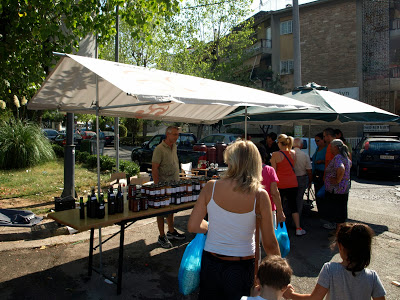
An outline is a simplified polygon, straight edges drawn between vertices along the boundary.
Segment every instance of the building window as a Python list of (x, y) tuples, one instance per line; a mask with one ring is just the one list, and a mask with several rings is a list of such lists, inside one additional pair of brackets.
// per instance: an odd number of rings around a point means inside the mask
[(292, 29), (293, 26), (292, 25), (293, 21), (292, 20), (288, 20), (288, 21), (281, 22), (280, 25), (280, 34), (282, 35), (291, 34), (293, 32)]
[(293, 60), (287, 60), (285, 61), (281, 61), (280, 64), (280, 74), (284, 75), (285, 74), (292, 74), (293, 72), (294, 67), (293, 66)]

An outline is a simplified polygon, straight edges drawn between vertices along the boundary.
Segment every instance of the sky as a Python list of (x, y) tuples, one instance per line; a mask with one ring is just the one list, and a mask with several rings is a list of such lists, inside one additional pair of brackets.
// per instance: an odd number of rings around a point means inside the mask
[[(268, 11), (271, 10), (276, 10), (280, 9), (285, 8), (287, 4), (292, 4), (293, 0), (261, 0), (262, 4), (263, 2), (262, 10)], [(253, 4), (250, 7), (258, 12), (260, 3), (260, 0), (253, 0)], [(310, 2), (317, 1), (315, 0), (298, 0), (299, 4), (299, 5)]]

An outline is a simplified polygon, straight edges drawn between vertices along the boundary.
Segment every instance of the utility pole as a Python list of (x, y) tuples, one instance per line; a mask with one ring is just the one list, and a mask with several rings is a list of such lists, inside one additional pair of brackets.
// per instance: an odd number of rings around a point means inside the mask
[(293, 63), (294, 71), (294, 87), (297, 87), (302, 85), (301, 73), (301, 60), (300, 37), (300, 30), (299, 9), (298, 0), (293, 0), (292, 15), (293, 13), (293, 47), (294, 53), (293, 51), (294, 59)]

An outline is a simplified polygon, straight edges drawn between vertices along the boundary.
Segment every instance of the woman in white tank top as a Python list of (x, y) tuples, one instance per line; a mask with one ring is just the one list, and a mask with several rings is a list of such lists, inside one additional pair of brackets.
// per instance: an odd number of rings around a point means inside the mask
[[(261, 217), (260, 228), (263, 246), (266, 253), (280, 255), (279, 247), (274, 232), (270, 200), (266, 191), (261, 188), (261, 176), (262, 164), (260, 155), (256, 146), (250, 141), (238, 141), (226, 148), (223, 158), (229, 167), (221, 180), (208, 182), (202, 190), (188, 222), (188, 231), (198, 233), (208, 233), (202, 259), (202, 264), (200, 278), (200, 290), (199, 299), (239, 299), (243, 296), (249, 295), (254, 279), (255, 233), (256, 217), (255, 218), (256, 195), (258, 195)], [(208, 212), (209, 223), (203, 220)]]

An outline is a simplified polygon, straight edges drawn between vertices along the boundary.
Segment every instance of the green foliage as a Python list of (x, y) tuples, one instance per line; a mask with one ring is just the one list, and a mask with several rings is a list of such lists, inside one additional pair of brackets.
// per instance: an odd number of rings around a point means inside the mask
[(65, 114), (62, 113), (57, 111), (45, 111), (42, 116), (42, 117), (43, 120), (47, 120), (57, 122), (62, 122), (64, 120)]
[(116, 164), (116, 162), (115, 158), (104, 155), (106, 156), (100, 156), (100, 170), (102, 171), (106, 170), (110, 170), (111, 171)]
[(64, 156), (64, 147), (61, 146), (57, 144), (52, 144), (52, 147), (54, 152), (56, 156), (56, 157), (63, 158)]
[(120, 166), (119, 166), (121, 171), (126, 173), (127, 175), (132, 176), (138, 175), (140, 172), (140, 168), (136, 163), (129, 161), (125, 161), (121, 160), (120, 162)]
[(127, 127), (123, 126), (125, 125), (120, 124), (119, 127), (119, 136), (122, 138), (127, 136)]
[(157, 68), (169, 71), (206, 78), (219, 80), (244, 85), (250, 85), (249, 72), (245, 70), (244, 63), (253, 54), (246, 50), (255, 42), (253, 36), (254, 32), (252, 19), (245, 20), (250, 13), (249, 9), (252, 1), (248, 0), (226, 1), (200, 0), (185, 1), (185, 7), (180, 15), (169, 20), (164, 28), (165, 33), (161, 35), (160, 50), (157, 60)]
[(80, 150), (80, 151), (85, 152), (86, 152), (90, 153), (91, 151), (91, 146), (90, 141), (89, 139), (85, 139), (81, 141)]
[(82, 163), (85, 164), (87, 162), (88, 158), (90, 155), (90, 153), (85, 151), (76, 151), (75, 154), (75, 158), (76, 162)]
[(116, 6), (126, 7), (120, 13), (120, 19), (137, 28), (129, 33), (132, 37), (139, 37), (144, 40), (150, 35), (144, 34), (149, 31), (153, 19), (157, 19), (171, 15), (179, 11), (179, 0), (116, 0), (86, 1), (66, 0), (59, 1), (37, 0), (22, 1), (8, 0), (2, 0), (0, 6), (0, 68), (2, 72), (2, 79), (0, 83), (0, 99), (7, 103), (7, 109), (13, 108), (14, 113), (18, 115), (18, 108), (12, 105), (14, 94), (21, 100), (24, 96), (29, 100), (40, 87), (51, 67), (55, 65), (59, 57), (55, 57), (52, 52), (72, 53), (78, 47), (80, 39), (85, 37), (89, 34), (97, 34), (99, 44), (115, 35)]
[(54, 159), (55, 155), (49, 140), (44, 136), (39, 126), (35, 124), (12, 118), (9, 121), (0, 123), (0, 169), (16, 169), (38, 165), (39, 164)]
[[(123, 145), (133, 146), (133, 142), (132, 137), (122, 137), (124, 138), (120, 138), (120, 144)], [(140, 137), (138, 137), (134, 139), (137, 141)]]
[(90, 155), (88, 156), (87, 156), (85, 164), (88, 168), (96, 168), (97, 166), (97, 155)]

